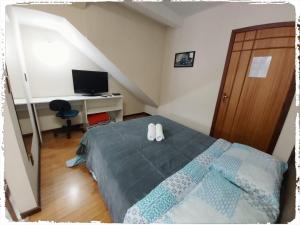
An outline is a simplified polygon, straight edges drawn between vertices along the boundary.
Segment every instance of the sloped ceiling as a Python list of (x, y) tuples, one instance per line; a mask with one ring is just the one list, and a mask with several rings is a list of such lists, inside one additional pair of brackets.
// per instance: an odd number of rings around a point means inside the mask
[(118, 81), (122, 85), (139, 99), (146, 104), (153, 106), (157, 106), (157, 103), (132, 81), (115, 66), (110, 60), (83, 35), (67, 20), (63, 17), (39, 11), (20, 7), (11, 6), (10, 11), (11, 13), (19, 24), (32, 26), (35, 27), (39, 27), (53, 30), (59, 33), (67, 40), (75, 46), (92, 61), (101, 68), (106, 71)]

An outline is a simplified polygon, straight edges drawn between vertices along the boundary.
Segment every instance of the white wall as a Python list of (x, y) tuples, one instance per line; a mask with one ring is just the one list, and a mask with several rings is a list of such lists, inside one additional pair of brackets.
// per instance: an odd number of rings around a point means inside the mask
[[(52, 6), (31, 6), (29, 7), (64, 16), (84, 34), (98, 47), (120, 68), (145, 91), (156, 99), (160, 99), (160, 104), (158, 112), (198, 130), (208, 134), (210, 130), (227, 51), (231, 32), (234, 29), (261, 24), (294, 20), (294, 8), (290, 5), (254, 5), (243, 3), (227, 3), (194, 15), (186, 19), (182, 27), (176, 29), (168, 28), (164, 43), (163, 39), (165, 28), (141, 15), (114, 3), (100, 3), (98, 4), (89, 4), (88, 8), (82, 9), (62, 5)], [(174, 53), (188, 50), (196, 50), (196, 56), (193, 68), (173, 68)], [(289, 134), (285, 128), (286, 135), (282, 134), (278, 143), (290, 143), (286, 138)], [(159, 56), (162, 51), (165, 42), (163, 66)], [(155, 113), (155, 109), (145, 106), (145, 110)], [(162, 75), (160, 81), (159, 71), (162, 65)], [(281, 151), (276, 149), (276, 154)]]
[[(158, 109), (158, 113), (169, 117), (176, 120), (204, 133), (209, 134), (211, 126), (225, 62), (227, 51), (232, 30), (249, 26), (276, 22), (291, 21), (295, 19), (294, 9), (292, 5), (254, 5), (243, 3), (227, 3), (199, 13), (185, 19), (183, 26), (176, 29), (169, 28), (167, 32), (164, 65), (162, 73), (161, 96), (161, 101)], [(190, 68), (173, 68), (175, 52), (194, 50), (196, 51), (194, 67)], [(288, 133), (290, 129), (284, 129), (279, 141), (281, 148), (284, 144), (289, 148), (291, 140), (285, 137), (293, 134)], [(285, 153), (277, 153), (282, 151), (289, 155), (289, 150), (284, 149), (276, 150), (276, 154), (283, 159), (286, 159)], [(291, 110), (294, 110), (294, 105)]]
[[(78, 51), (76, 47), (69, 43), (56, 32), (45, 29), (31, 27), (29, 26), (22, 26), (21, 33), (22, 33), (24, 50), (28, 72), (28, 79), (30, 80), (30, 84), (32, 97), (63, 96), (74, 95), (72, 76), (71, 69), (93, 70), (102, 70), (79, 51)], [(109, 76), (109, 92), (121, 92), (124, 96), (124, 101), (126, 105), (124, 115), (137, 113), (143, 111), (143, 105), (140, 101), (117, 82), (116, 80)], [(8, 65), (11, 78), (13, 92), (15, 98), (22, 98), (22, 89), (19, 88), (20, 84), (17, 74), (9, 61)]]
[[(111, 3), (99, 3), (95, 4), (91, 4), (86, 8), (78, 8), (68, 5), (49, 5), (41, 6), (35, 5), (30, 7), (63, 16), (67, 19), (80, 31), (84, 34), (135, 83), (142, 87), (144, 92), (157, 102), (159, 101), (160, 79), (161, 68), (164, 48), (165, 27), (137, 13), (126, 8), (119, 4)], [(44, 29), (22, 26), (21, 32), (23, 39), (24, 51), (28, 73), (28, 78), (30, 82), (32, 97), (57, 96), (70, 95), (74, 94), (72, 83), (71, 69), (101, 70), (101, 69), (60, 36), (56, 32)], [(138, 113), (144, 111), (144, 103), (139, 100), (110, 76), (109, 82), (110, 92), (121, 92), (124, 97), (124, 115), (128, 115)], [(17, 57), (8, 51), (7, 58), (8, 69), (11, 79), (12, 87), (15, 98), (22, 98), (24, 95), (18, 69), (14, 67), (14, 62)], [(48, 109), (39, 110), (40, 122), (42, 130), (57, 128), (62, 123)], [(73, 120), (74, 124), (81, 123), (81, 118), (79, 117)], [(27, 120), (22, 120), (22, 128), (26, 129)]]
[(101, 2), (103, 3), (89, 3), (86, 8), (78, 8), (68, 5), (31, 5), (30, 8), (40, 10), (65, 17), (73, 25), (83, 34), (115, 64), (124, 74), (147, 94), (155, 103), (159, 103), (160, 91), (160, 80), (164, 49), (165, 34), (166, 27), (140, 14), (125, 7), (119, 3)]
[(30, 88), (32, 97), (66, 96), (74, 95), (72, 75), (72, 69), (93, 70), (99, 70), (99, 68), (81, 53), (58, 33), (50, 30), (26, 26), (21, 26), (21, 31), (23, 42), (25, 59), (28, 72), (28, 78), (30, 82)]
[[(72, 76), (72, 69), (92, 70), (101, 71), (101, 69), (79, 51), (76, 47), (69, 43), (60, 35), (55, 31), (27, 26), (21, 26), (21, 31), (27, 70), (27, 76), (30, 82), (31, 93), (32, 97), (65, 96), (74, 95)], [(121, 92), (124, 97), (124, 115), (134, 114), (144, 111), (144, 104), (122, 86), (111, 76), (109, 76), (109, 92)], [(13, 94), (15, 98), (24, 98), (24, 93), (18, 69), (15, 65), (17, 58), (12, 50), (7, 53), (7, 63)], [(56, 118), (54, 113), (49, 110), (46, 104), (43, 109), (38, 109), (39, 120), (42, 130), (47, 130), (60, 127), (62, 123), (61, 119)], [(23, 133), (30, 133), (31, 129), (28, 117), (23, 112), (18, 112), (19, 116), (24, 118), (20, 120)], [(72, 121), (75, 124), (82, 123), (80, 115)], [(12, 49), (14, 44), (8, 41), (8, 49)], [(81, 106), (72, 105), (81, 111)], [(7, 33), (7, 38), (10, 38), (10, 33)]]
[(273, 155), (282, 160), (287, 161), (288, 161), (290, 155), (292, 151), (295, 146), (295, 139), (296, 131), (295, 133), (296, 128), (295, 123), (296, 125), (296, 115), (298, 110), (299, 112), (299, 108), (295, 106), (295, 98), (294, 98), (286, 119), (280, 135), (274, 150)]

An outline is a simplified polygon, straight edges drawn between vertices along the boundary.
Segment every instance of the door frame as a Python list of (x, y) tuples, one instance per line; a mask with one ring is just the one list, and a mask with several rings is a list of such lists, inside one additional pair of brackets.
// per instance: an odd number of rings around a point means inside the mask
[[(274, 28), (285, 27), (295, 27), (295, 21), (290, 21), (288, 22), (284, 22), (264, 24), (241, 28), (232, 30), (231, 36), (227, 52), (221, 83), (214, 112), (213, 120), (210, 132), (210, 136), (213, 136), (214, 131), (216, 123), (218, 113), (224, 88), (230, 61), (232, 51), (235, 37), (236, 33), (245, 32), (260, 29)], [(295, 78), (290, 86), (287, 97), (282, 109), (271, 140), (267, 153), (272, 154), (280, 134), (291, 105), (294, 96), (295, 90)]]

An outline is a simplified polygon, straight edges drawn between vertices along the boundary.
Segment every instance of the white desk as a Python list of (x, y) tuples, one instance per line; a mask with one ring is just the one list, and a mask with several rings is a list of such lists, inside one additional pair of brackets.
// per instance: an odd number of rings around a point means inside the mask
[[(51, 102), (51, 101), (56, 99), (60, 99), (68, 101), (79, 101), (88, 100), (107, 99), (120, 98), (124, 97), (122, 95), (116, 96), (110, 96), (106, 97), (100, 96), (88, 96), (78, 95), (75, 95), (71, 96), (62, 96), (50, 97), (32, 98), (30, 103), (32, 104), (47, 103)], [(21, 98), (23, 99), (14, 99), (15, 106), (16, 105), (23, 105), (27, 103), (25, 99)]]
[[(123, 95), (105, 97), (101, 96), (90, 96), (74, 95), (72, 96), (58, 96), (52, 97), (32, 98), (30, 103), (33, 107), (36, 119), (37, 127), (38, 131), (41, 141), (42, 141), (41, 131), (39, 123), (38, 108), (49, 108), (48, 104), (53, 100), (59, 99), (68, 101), (75, 104), (75, 102), (81, 106), (82, 120), (85, 128), (88, 124), (87, 115), (92, 114), (104, 112), (111, 112), (114, 116), (115, 121), (118, 122), (123, 120)], [(21, 107), (16, 107), (17, 111), (22, 109), (22, 105), (27, 105), (26, 99), (15, 99), (14, 101), (15, 105)]]

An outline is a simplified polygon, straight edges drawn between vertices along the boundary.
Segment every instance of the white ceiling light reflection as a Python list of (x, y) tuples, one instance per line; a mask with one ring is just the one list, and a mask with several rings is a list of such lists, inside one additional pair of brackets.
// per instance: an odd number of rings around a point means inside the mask
[(67, 61), (69, 53), (67, 47), (63, 43), (56, 41), (52, 42), (47, 42), (39, 43), (35, 45), (34, 50), (35, 55), (39, 61), (45, 64), (52, 66), (58, 66), (63, 64)]

